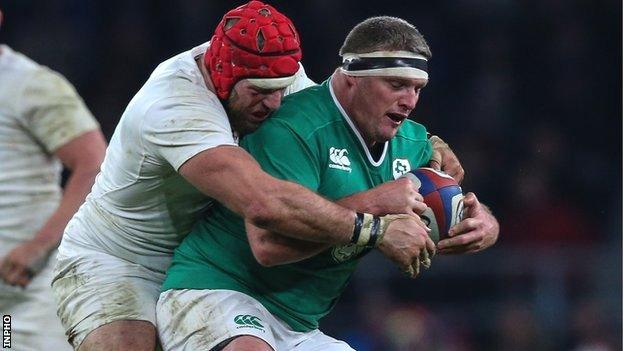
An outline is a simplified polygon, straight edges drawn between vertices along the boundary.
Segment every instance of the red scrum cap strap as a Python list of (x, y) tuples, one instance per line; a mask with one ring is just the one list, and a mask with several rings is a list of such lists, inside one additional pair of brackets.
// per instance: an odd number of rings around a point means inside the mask
[(269, 87), (273, 89), (284, 88), (293, 82), (302, 56), (299, 37), (291, 20), (272, 7), (259, 1), (252, 1), (226, 13), (216, 29), (204, 58), (204, 63), (208, 70), (217, 94), (220, 99), (227, 99), (233, 86), (241, 79), (251, 78), (251, 83), (263, 88)]

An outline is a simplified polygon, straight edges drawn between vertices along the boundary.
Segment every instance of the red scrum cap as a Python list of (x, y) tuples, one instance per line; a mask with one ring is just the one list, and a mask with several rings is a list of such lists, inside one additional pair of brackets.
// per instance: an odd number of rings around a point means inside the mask
[(226, 13), (218, 25), (207, 49), (204, 59), (204, 63), (208, 70), (217, 94), (220, 99), (227, 99), (234, 84), (243, 79), (249, 79), (253, 85), (266, 89), (278, 89), (285, 88), (293, 82), (302, 56), (299, 37), (291, 20), (271, 6), (258, 1), (252, 1)]

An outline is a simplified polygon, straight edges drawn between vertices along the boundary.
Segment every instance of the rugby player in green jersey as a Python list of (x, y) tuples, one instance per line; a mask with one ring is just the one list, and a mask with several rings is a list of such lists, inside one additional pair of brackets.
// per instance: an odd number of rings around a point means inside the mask
[[(436, 248), (418, 215), (425, 207), (412, 182), (400, 176), (409, 170), (428, 164), (433, 153), (424, 126), (407, 119), (417, 103), (420, 91), (428, 82), (427, 61), (432, 55), (423, 37), (412, 25), (401, 19), (390, 17), (375, 17), (363, 21), (350, 32), (340, 52), (344, 64), (325, 82), (285, 98), (281, 108), (254, 133), (244, 138), (241, 144), (258, 162), (266, 172), (278, 178), (298, 183), (343, 206), (359, 212), (350, 242), (331, 241), (294, 232), (277, 234), (257, 227), (218, 203), (208, 218), (199, 223), (175, 252), (157, 307), (157, 320), (160, 339), (165, 350), (353, 350), (345, 343), (327, 336), (318, 330), (318, 323), (334, 306), (361, 257), (372, 250), (377, 249), (413, 278), (422, 266), (428, 267)], [(442, 251), (458, 253), (479, 251), (492, 245), (498, 237), (498, 222), (470, 192), (465, 199), (465, 219), (453, 228), (453, 236), (437, 245)], [(407, 224), (402, 234), (405, 245), (404, 255), (387, 254), (384, 233), (391, 222), (398, 228), (398, 223)]]

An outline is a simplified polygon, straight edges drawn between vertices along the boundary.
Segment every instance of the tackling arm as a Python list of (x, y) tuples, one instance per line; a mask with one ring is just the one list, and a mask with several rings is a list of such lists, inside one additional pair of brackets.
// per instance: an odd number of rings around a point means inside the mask
[(296, 237), (315, 242), (333, 244), (342, 244), (350, 242), (354, 226), (355, 211), (347, 209), (325, 199), (300, 185), (275, 178), (264, 172), (253, 158), (240, 147), (230, 146), (220, 146), (202, 152), (191, 158), (180, 167), (180, 173), (192, 184), (205, 194), (215, 199), (243, 217), (255, 226), (280, 233), (296, 233)]

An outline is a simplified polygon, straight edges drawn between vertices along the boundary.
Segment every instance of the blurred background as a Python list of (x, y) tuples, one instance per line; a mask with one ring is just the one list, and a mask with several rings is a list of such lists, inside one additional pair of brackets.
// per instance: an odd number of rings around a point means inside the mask
[[(489, 205), (502, 224), (499, 242), (492, 248), (476, 255), (435, 257), (432, 268), (413, 281), (406, 278), (380, 256), (367, 256), (335, 310), (320, 325), (327, 334), (346, 340), (359, 350), (554, 350), (597, 351), (622, 349), (622, 2), (613, 0), (489, 0), (361, 2), (356, 0), (268, 1), (293, 19), (302, 39), (307, 74), (317, 82), (326, 79), (340, 62), (337, 52), (350, 28), (365, 18), (376, 15), (397, 15), (416, 25), (431, 45), (430, 80), (412, 117), (451, 144), (467, 172), (462, 188), (476, 193), (481, 201)], [(109, 139), (125, 106), (160, 61), (208, 40), (221, 15), (244, 1), (157, 0), (109, 1), (58, 0), (54, 1), (0, 1), (5, 16), (0, 41), (67, 76), (99, 120)]]

